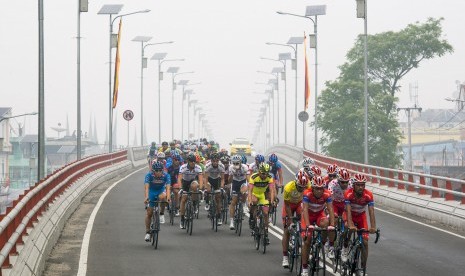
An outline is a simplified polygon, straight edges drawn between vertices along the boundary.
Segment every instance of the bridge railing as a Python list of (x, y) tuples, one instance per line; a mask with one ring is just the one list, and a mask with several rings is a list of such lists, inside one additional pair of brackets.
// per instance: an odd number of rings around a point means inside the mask
[(33, 224), (38, 222), (38, 217), (47, 210), (48, 206), (74, 182), (87, 173), (127, 160), (127, 150), (106, 154), (91, 156), (69, 164), (49, 175), (28, 189), (13, 202), (12, 206), (8, 207), (5, 214), (0, 215), (0, 263), (3, 269), (11, 266), (9, 256), (17, 254), (17, 245), (24, 244), (23, 240), (23, 236), (27, 235), (27, 229), (33, 227)]
[(304, 157), (310, 157), (314, 159), (316, 164), (324, 168), (331, 164), (336, 164), (340, 167), (344, 167), (353, 172), (361, 172), (365, 174), (370, 182), (381, 186), (394, 187), (400, 190), (404, 190), (412, 192), (416, 192), (421, 195), (429, 195), (433, 198), (442, 198), (448, 201), (458, 201), (462, 204), (465, 204), (465, 180), (449, 178), (435, 175), (424, 174), (420, 173), (367, 165), (348, 161), (317, 154), (311, 151), (303, 150)]

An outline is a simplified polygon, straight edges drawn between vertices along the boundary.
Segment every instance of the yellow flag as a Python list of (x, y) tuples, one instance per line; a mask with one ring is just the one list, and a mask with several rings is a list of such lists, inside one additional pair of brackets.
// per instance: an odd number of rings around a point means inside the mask
[(120, 57), (120, 47), (121, 33), (122, 23), (122, 19), (120, 19), (119, 26), (117, 42), (117, 47), (115, 63), (114, 81), (113, 98), (113, 102), (112, 107), (115, 108), (117, 103), (118, 95), (119, 77)]
[(304, 45), (305, 69), (305, 108), (304, 110), (306, 111), (308, 107), (310, 97), (310, 93), (309, 74), (308, 63), (306, 45), (307, 45), (306, 42), (307, 38), (305, 32), (304, 33)]

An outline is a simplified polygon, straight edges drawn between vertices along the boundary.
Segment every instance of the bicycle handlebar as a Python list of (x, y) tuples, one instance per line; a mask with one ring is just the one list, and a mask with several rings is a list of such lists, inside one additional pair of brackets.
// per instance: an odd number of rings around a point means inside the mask
[[(359, 235), (363, 235), (361, 234), (365, 233), (371, 234), (370, 231), (363, 228), (359, 229), (357, 229), (358, 236)], [(375, 233), (372, 234), (376, 234), (376, 237), (374, 243), (376, 244), (378, 242), (380, 235), (380, 229), (378, 228)]]

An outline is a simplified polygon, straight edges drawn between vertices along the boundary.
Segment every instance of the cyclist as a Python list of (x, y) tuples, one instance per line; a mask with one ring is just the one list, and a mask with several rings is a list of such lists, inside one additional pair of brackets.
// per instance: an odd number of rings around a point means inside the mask
[[(351, 188), (350, 179), (350, 174), (348, 170), (344, 168), (338, 169), (338, 177), (332, 180), (328, 185), (328, 189), (331, 193), (333, 201), (333, 206), (335, 217), (342, 217), (344, 222), (348, 221), (345, 214), (345, 205), (344, 192), (349, 188)], [(333, 243), (334, 242), (330, 241), (325, 244), (325, 251), (329, 258), (334, 258), (334, 252)], [(348, 246), (345, 240), (343, 248)]]
[(258, 153), (255, 157), (255, 162), (250, 164), (248, 167), (249, 167), (249, 174), (251, 175), (258, 172), (259, 165), (264, 162), (265, 162), (265, 159), (263, 155), (259, 154)]
[(284, 203), (282, 211), (283, 229), (284, 230), (282, 242), (283, 258), (282, 265), (285, 269), (289, 267), (288, 251), (289, 239), (289, 227), (291, 223), (290, 219), (294, 216), (300, 217), (302, 211), (301, 204), (303, 197), (303, 192), (311, 187), (309, 175), (302, 171), (299, 171), (296, 176), (296, 179), (291, 181), (287, 183), (284, 187), (283, 197)]
[[(302, 229), (307, 229), (306, 233), (303, 233), (304, 241), (302, 251), (302, 276), (308, 276), (308, 264), (312, 233), (311, 232), (314, 224), (321, 228), (327, 228), (329, 229), (334, 228), (334, 215), (331, 195), (329, 191), (324, 188), (324, 179), (320, 176), (314, 176), (311, 188), (304, 191), (302, 203), (303, 210), (302, 211), (303, 215), (301, 221), (302, 225)], [(325, 206), (329, 214), (329, 221), (326, 216), (325, 211)], [(323, 233), (323, 244), (326, 239), (327, 233)], [(334, 233), (330, 233), (330, 239), (334, 241)], [(308, 237), (304, 236), (308, 233)]]
[[(189, 153), (187, 157), (187, 163), (182, 165), (180, 168), (178, 178), (178, 183), (183, 191), (190, 191), (197, 192), (199, 188), (199, 183), (203, 184), (203, 178), (202, 171), (199, 165), (196, 164), (196, 157), (194, 153)], [(180, 210), (181, 217), (180, 228), (185, 229), (184, 219), (185, 211), (185, 206), (187, 199), (187, 195), (183, 194), (181, 199)]]
[(158, 150), (158, 152), (165, 152), (168, 148), (168, 142), (164, 141), (163, 140), (162, 145)]
[(276, 154), (272, 153), (269, 157), (269, 161), (268, 162), (271, 168), (271, 172), (274, 178), (276, 185), (275, 185), (277, 189), (282, 187), (283, 185), (282, 167), (280, 162), (278, 161), (278, 157)]
[[(256, 204), (269, 204), (269, 201), (265, 198), (265, 193), (268, 187), (272, 191), (274, 190), (274, 183), (272, 175), (270, 173), (270, 168), (269, 164), (265, 163), (261, 163), (258, 169), (258, 173), (255, 173), (250, 176), (248, 188), (248, 198), (250, 214), (250, 218), (249, 222), (253, 221), (256, 215)], [(263, 212), (266, 218), (268, 218), (268, 212), (269, 206), (263, 207)], [(274, 193), (272, 192), (270, 194), (270, 201), (274, 203)], [(265, 218), (265, 229), (268, 229), (269, 220)]]
[[(157, 161), (152, 164), (151, 172), (147, 173), (144, 180), (145, 192), (144, 203), (150, 207), (146, 209), (145, 225), (146, 229), (145, 241), (148, 242), (150, 241), (150, 229), (151, 217), (153, 213), (154, 201), (156, 200), (163, 201), (165, 200), (170, 201), (170, 197), (167, 197), (166, 194), (170, 194), (170, 184), (171, 182), (170, 175), (164, 172), (162, 163)], [(161, 205), (160, 212), (160, 222), (161, 224), (165, 223), (164, 213), (165, 205)]]
[[(214, 199), (216, 203), (216, 214), (217, 218), (219, 218), (221, 214), (222, 207), (221, 200), (220, 188), (224, 190), (224, 177), (225, 169), (223, 165), (219, 161), (219, 157), (217, 153), (211, 153), (211, 162), (206, 166), (205, 173), (205, 186), (208, 192), (214, 191), (215, 193)], [(221, 219), (218, 219), (217, 222), (218, 225), (221, 225), (222, 223)], [(208, 203), (205, 207), (206, 210), (210, 209)]]
[(157, 161), (162, 163), (163, 165), (165, 173), (167, 170), (167, 163), (166, 156), (164, 152), (158, 152), (157, 155)]
[(334, 165), (329, 165), (327, 168), (327, 175), (324, 177), (325, 183), (326, 188), (328, 188), (328, 184), (333, 180), (337, 178), (338, 171), (338, 167), (335, 163)]
[(236, 193), (236, 195), (241, 195), (240, 200), (245, 203), (247, 188), (247, 180), (249, 173), (247, 165), (241, 163), (241, 158), (238, 154), (231, 157), (232, 164), (229, 168), (228, 176), (229, 175), (228, 183), (232, 183), (231, 185), (231, 194), (232, 198), (231, 203), (229, 208), (230, 214), (230, 229), (233, 230), (235, 229), (234, 224), (234, 214), (236, 203), (239, 197), (233, 195), (232, 193)]
[(179, 173), (180, 168), (183, 163), (182, 157), (175, 151), (171, 151), (171, 160), (170, 164), (171, 164), (167, 169), (168, 174), (170, 174), (171, 180), (171, 188), (174, 194), (175, 205), (177, 209), (176, 210), (176, 216), (179, 216), (179, 194), (180, 186), (177, 181)]
[(151, 169), (150, 167), (153, 160), (156, 159), (156, 155), (157, 149), (156, 144), (155, 142), (151, 142), (151, 145), (148, 151), (147, 156), (148, 163), (149, 167), (149, 169)]
[[(374, 198), (372, 192), (365, 189), (365, 184), (367, 180), (365, 175), (359, 173), (355, 173), (352, 184), (353, 188), (348, 190), (344, 193), (348, 225), (351, 232), (356, 231), (356, 226), (360, 229), (368, 229), (371, 234), (376, 233), (376, 223), (374, 211)], [(362, 251), (362, 266), (365, 270), (368, 256), (368, 241), (369, 237), (368, 233), (364, 233), (363, 236), (365, 250)], [(370, 218), (370, 228), (368, 228), (367, 220), (365, 210), (367, 205)], [(345, 258), (347, 261), (347, 252)], [(342, 258), (342, 252), (341, 253), (341, 260)]]

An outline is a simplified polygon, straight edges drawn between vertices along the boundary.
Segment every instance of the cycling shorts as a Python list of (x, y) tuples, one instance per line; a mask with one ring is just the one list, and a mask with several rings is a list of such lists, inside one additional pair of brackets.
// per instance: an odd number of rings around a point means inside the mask
[[(362, 229), (362, 228), (367, 230), (369, 229), (368, 226), (366, 214), (364, 211), (362, 214), (360, 214), (352, 212), (352, 220), (354, 224), (355, 226), (356, 224), (357, 229)], [(363, 233), (363, 239), (367, 241), (369, 240), (369, 233)]]
[(258, 200), (258, 204), (269, 204), (269, 200), (266, 199), (265, 193), (258, 194), (254, 193), (253, 194)]
[[(291, 211), (291, 214), (294, 216), (301, 216), (302, 210), (301, 203), (289, 203)], [(283, 225), (285, 225), (286, 221), (287, 214), (286, 211), (285, 205), (283, 205), (282, 212), (282, 217)]]
[(221, 178), (214, 179), (209, 177), (208, 180), (208, 182), (211, 186), (212, 190), (219, 190), (221, 185)]
[(335, 217), (336, 215), (338, 216), (342, 216), (345, 211), (345, 203), (343, 202), (339, 202), (333, 201), (332, 204), (333, 202), (333, 206)]
[(231, 193), (234, 192), (238, 194), (240, 194), (241, 187), (247, 185), (246, 180), (239, 181), (235, 180), (232, 181), (232, 186)]
[(166, 191), (164, 187), (162, 190), (156, 192), (150, 193), (149, 194), (149, 205), (150, 207), (154, 207), (155, 205), (153, 201), (157, 201), (160, 195), (163, 194), (166, 196)]
[[(327, 218), (325, 213), (323, 209), (322, 211), (318, 212), (319, 213), (308, 212), (310, 225), (315, 225), (320, 226), (322, 221), (322, 220), (326, 220)], [(301, 221), (302, 229), (306, 229), (307, 225), (305, 223), (304, 217), (302, 214)], [(306, 231), (302, 231), (302, 237), (304, 237), (306, 233)]]
[(196, 180), (186, 181), (187, 180), (182, 180), (182, 190), (187, 192), (191, 190), (190, 188), (192, 183), (192, 182), (196, 181), (197, 182)]

